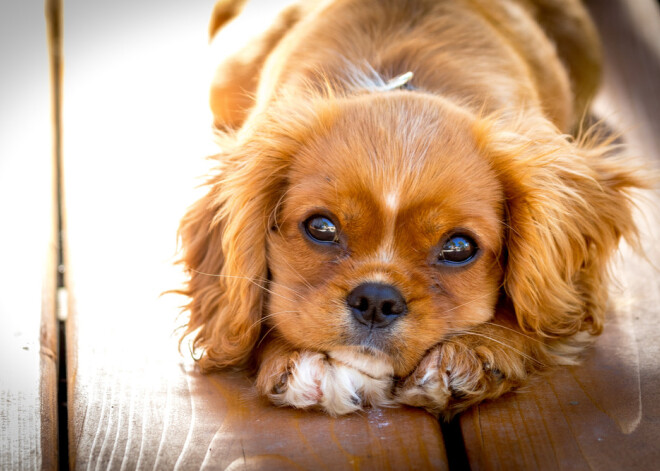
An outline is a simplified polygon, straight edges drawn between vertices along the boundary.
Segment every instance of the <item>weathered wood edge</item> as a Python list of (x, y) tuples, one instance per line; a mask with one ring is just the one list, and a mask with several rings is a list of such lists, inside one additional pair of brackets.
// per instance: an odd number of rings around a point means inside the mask
[(45, 0), (44, 11), (49, 61), (51, 106), (51, 138), (52, 142), (51, 167), (51, 218), (49, 244), (46, 256), (40, 340), (41, 398), (41, 425), (42, 469), (46, 470), (59, 469), (58, 389), (59, 385), (58, 371), (60, 358), (57, 311), (58, 307), (58, 273), (60, 261), (60, 224), (58, 215), (60, 211), (60, 156), (61, 50), (61, 0)]

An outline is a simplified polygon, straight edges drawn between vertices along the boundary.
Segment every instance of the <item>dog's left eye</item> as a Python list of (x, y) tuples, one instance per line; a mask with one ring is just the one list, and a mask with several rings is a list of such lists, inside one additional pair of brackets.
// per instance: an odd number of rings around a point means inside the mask
[(454, 235), (447, 239), (442, 246), (440, 253), (438, 257), (439, 262), (450, 265), (462, 265), (467, 263), (474, 259), (478, 249), (476, 244), (473, 239), (466, 235)]
[(338, 234), (336, 225), (327, 217), (319, 215), (315, 215), (307, 219), (304, 224), (305, 230), (308, 236), (313, 240), (317, 242), (331, 243), (339, 241)]

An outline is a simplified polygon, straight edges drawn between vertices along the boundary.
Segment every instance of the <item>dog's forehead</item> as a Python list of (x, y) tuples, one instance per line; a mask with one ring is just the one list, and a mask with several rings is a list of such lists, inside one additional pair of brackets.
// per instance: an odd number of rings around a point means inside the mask
[(398, 92), (396, 97), (352, 102), (335, 108), (331, 116), (325, 120), (323, 133), (310, 140), (293, 164), (291, 179), (303, 187), (303, 194), (317, 196), (335, 207), (347, 207), (368, 212), (375, 210), (395, 213), (411, 207), (438, 206), (457, 208), (472, 205), (481, 200), (489, 205), (498, 192), (495, 174), (487, 160), (479, 153), (469, 117), (437, 100), (412, 97), (412, 93)]

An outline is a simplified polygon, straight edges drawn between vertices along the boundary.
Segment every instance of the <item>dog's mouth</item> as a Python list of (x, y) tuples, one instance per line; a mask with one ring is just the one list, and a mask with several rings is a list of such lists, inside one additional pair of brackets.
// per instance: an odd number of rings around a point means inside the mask
[(361, 324), (357, 322), (352, 322), (352, 326), (349, 333), (343, 340), (344, 348), (357, 352), (361, 355), (369, 357), (386, 357), (391, 361), (402, 353), (396, 349), (395, 344), (400, 343), (396, 341), (398, 336), (396, 327), (397, 321), (386, 327), (377, 327)]

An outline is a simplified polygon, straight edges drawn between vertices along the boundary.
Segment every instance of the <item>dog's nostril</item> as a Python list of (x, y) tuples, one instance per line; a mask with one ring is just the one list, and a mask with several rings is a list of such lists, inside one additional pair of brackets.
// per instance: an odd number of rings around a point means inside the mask
[(384, 315), (391, 315), (392, 313), (393, 304), (389, 301), (384, 301), (381, 306), (381, 310)]
[(382, 303), (381, 309), (384, 315), (401, 315), (405, 308), (405, 303), (397, 302), (386, 301)]
[(360, 323), (375, 327), (383, 327), (388, 325), (397, 318), (403, 315), (407, 312), (406, 302), (400, 292), (394, 287), (390, 285), (378, 283), (363, 283), (350, 292), (347, 297), (346, 301), (353, 315)]
[(347, 301), (347, 303), (352, 307), (357, 309), (361, 311), (366, 311), (370, 308), (370, 303), (368, 299), (364, 297), (354, 297), (351, 299), (350, 295)]

